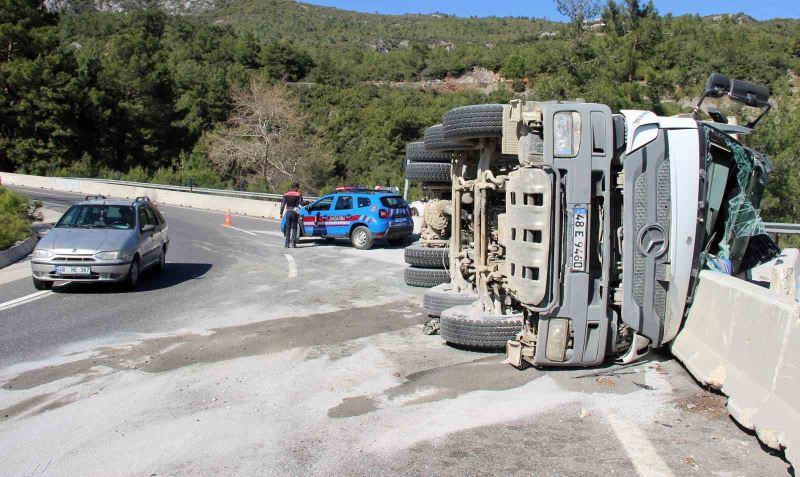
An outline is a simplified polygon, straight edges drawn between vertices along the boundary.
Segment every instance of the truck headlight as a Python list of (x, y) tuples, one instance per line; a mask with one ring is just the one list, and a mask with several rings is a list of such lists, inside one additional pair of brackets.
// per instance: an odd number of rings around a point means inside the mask
[(54, 256), (54, 252), (50, 250), (42, 249), (35, 249), (32, 255), (34, 259), (49, 259), (53, 257)]
[(122, 260), (130, 258), (130, 253), (126, 251), (102, 251), (96, 253), (95, 257), (102, 260)]
[(575, 157), (578, 153), (580, 145), (581, 125), (581, 118), (579, 113), (564, 111), (555, 114), (553, 123), (554, 155), (558, 157)]

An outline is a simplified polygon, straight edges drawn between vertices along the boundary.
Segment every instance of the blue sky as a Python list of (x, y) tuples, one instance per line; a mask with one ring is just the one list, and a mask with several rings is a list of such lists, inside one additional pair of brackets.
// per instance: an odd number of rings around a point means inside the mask
[[(371, 13), (376, 12), (390, 14), (415, 13), (430, 13), (439, 12), (461, 16), (511, 16), (542, 17), (554, 20), (565, 20), (557, 13), (553, 0), (414, 0), (392, 1), (366, 0), (301, 0), (309, 3)], [(800, 18), (800, 0), (655, 0), (656, 7), (661, 14), (671, 13), (678, 15), (687, 13), (705, 15), (716, 13), (730, 13), (743, 12), (755, 18), (762, 20), (774, 18)]]

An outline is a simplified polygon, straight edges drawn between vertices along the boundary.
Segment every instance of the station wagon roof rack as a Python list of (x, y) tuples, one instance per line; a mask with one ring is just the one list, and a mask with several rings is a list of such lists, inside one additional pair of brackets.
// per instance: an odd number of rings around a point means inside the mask
[(149, 198), (149, 197), (144, 196), (140, 196), (135, 198), (135, 202), (142, 202), (147, 203), (151, 202)]
[(85, 200), (89, 201), (90, 200), (104, 200), (107, 198), (103, 195), (87, 195), (85, 198)]

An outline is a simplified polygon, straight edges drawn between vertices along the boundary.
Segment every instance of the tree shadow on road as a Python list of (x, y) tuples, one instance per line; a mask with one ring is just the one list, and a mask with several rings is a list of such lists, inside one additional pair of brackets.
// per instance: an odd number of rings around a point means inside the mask
[(130, 293), (153, 291), (173, 287), (192, 280), (202, 279), (213, 266), (207, 263), (184, 263), (168, 262), (165, 270), (160, 273), (152, 269), (146, 271), (141, 275), (139, 283), (135, 290), (125, 289), (124, 284), (116, 283), (70, 283), (54, 287), (53, 291), (60, 293), (81, 294)]

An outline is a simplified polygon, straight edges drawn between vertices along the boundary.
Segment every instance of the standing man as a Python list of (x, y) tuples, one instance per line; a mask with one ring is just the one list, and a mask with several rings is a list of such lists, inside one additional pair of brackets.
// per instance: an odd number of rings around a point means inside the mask
[(296, 244), (298, 239), (299, 215), (299, 210), (302, 204), (303, 200), (302, 194), (299, 189), (299, 183), (295, 182), (292, 185), (290, 190), (283, 195), (280, 211), (280, 215), (282, 219), (285, 209), (287, 216), (284, 230), (285, 242), (285, 248), (291, 247), (296, 248)]

